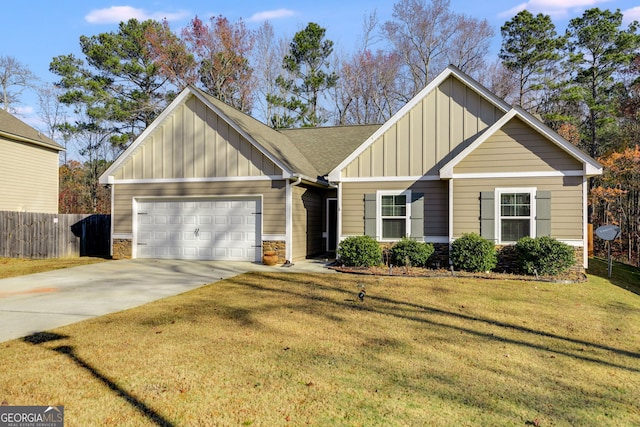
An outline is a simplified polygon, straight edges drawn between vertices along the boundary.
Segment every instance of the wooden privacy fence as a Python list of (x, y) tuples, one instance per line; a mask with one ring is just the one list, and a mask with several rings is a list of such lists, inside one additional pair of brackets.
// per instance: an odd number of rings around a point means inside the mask
[(60, 214), (0, 211), (0, 257), (27, 258), (48, 258), (90, 256), (110, 256), (110, 215)]

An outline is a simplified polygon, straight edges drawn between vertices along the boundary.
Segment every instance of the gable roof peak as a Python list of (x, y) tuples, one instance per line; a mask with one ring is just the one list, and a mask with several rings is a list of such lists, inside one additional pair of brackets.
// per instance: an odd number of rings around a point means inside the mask
[(374, 133), (365, 141), (348, 157), (329, 173), (329, 181), (339, 181), (341, 171), (395, 124), (399, 121), (432, 92), (438, 88), (445, 81), (452, 76), (477, 93), (497, 108), (505, 113), (513, 107), (505, 101), (494, 94), (480, 83), (453, 65), (449, 65), (388, 120)]

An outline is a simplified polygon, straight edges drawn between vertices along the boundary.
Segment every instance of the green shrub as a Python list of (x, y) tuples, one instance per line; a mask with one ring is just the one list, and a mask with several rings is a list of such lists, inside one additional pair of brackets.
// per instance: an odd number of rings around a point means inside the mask
[(494, 243), (474, 233), (463, 234), (451, 244), (450, 257), (453, 264), (456, 269), (472, 272), (482, 272), (492, 270), (497, 265), (497, 255)]
[(424, 242), (420, 242), (406, 238), (403, 238), (392, 246), (389, 251), (391, 264), (398, 266), (410, 266), (425, 267), (429, 258), (434, 252), (434, 247), (432, 244)]
[(561, 273), (567, 270), (575, 264), (575, 253), (572, 247), (553, 238), (549, 237), (539, 237), (535, 238), (527, 237), (519, 239), (515, 246), (518, 258), (518, 266), (520, 271), (525, 274), (553, 275)]
[(338, 249), (338, 254), (339, 258), (345, 266), (369, 267), (381, 264), (382, 254), (382, 249), (376, 240), (369, 236), (351, 236), (340, 242)]

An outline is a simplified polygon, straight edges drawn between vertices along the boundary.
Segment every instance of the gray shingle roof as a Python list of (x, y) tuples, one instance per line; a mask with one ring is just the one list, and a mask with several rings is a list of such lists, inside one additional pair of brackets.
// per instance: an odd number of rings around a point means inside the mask
[(363, 125), (289, 129), (275, 130), (247, 114), (225, 103), (197, 88), (192, 86), (191, 89), (206, 99), (259, 144), (276, 158), (294, 174), (302, 174), (311, 178), (324, 177), (378, 129), (381, 125)]
[(26, 140), (30, 142), (60, 151), (64, 151), (64, 148), (54, 141), (33, 128), (11, 114), (0, 108), (0, 131), (10, 138), (15, 137)]
[(320, 173), (320, 176), (325, 176), (345, 159), (359, 146), (378, 129), (381, 125), (353, 125), (349, 126), (341, 126), (310, 128), (286, 129), (279, 130), (283, 135), (287, 136), (304, 156), (311, 161)]

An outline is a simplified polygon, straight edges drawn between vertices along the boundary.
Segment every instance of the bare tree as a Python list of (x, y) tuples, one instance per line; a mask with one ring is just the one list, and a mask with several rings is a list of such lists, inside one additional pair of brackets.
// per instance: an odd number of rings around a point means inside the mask
[(62, 131), (64, 123), (68, 122), (67, 112), (62, 103), (58, 99), (63, 92), (53, 84), (45, 84), (37, 88), (38, 100), (38, 115), (40, 119), (46, 126), (46, 135), (50, 138), (55, 140), (60, 143), (59, 139), (62, 139), (62, 144), (65, 148), (63, 155), (63, 163), (67, 164), (67, 149), (69, 148), (70, 134)]
[(246, 26), (242, 20), (232, 23), (226, 18), (222, 16), (210, 18), (210, 25), (205, 24), (196, 16), (182, 32), (182, 38), (193, 53), (198, 63), (198, 74), (201, 82), (207, 91), (221, 100), (245, 112), (250, 112), (253, 106), (253, 88), (255, 81), (248, 57), (253, 49), (254, 35)]
[(428, 84), (433, 68), (432, 62), (445, 54), (447, 43), (451, 35), (453, 15), (449, 8), (449, 0), (433, 0), (427, 5), (424, 0), (401, 0), (393, 6), (393, 15), (394, 20), (386, 22), (383, 26), (384, 33), (402, 59), (407, 70), (410, 93), (406, 93), (403, 100), (407, 101)]
[(401, 0), (393, 6), (393, 19), (384, 23), (382, 31), (404, 63), (404, 81), (399, 83), (404, 89), (401, 100), (406, 102), (427, 85), (433, 76), (452, 63), (466, 72), (473, 73), (481, 68), (488, 49), (490, 40), (494, 33), (486, 20), (480, 20), (456, 13), (450, 9), (450, 0), (430, 0), (427, 4), (426, 0)]
[(480, 76), (479, 81), (493, 93), (502, 99), (509, 103), (513, 103), (517, 100), (518, 88), (518, 84), (516, 76), (511, 72), (505, 68), (499, 60), (497, 60), (486, 66), (486, 72)]
[(360, 46), (356, 52), (349, 56), (345, 54), (338, 55), (336, 67), (340, 70), (340, 77), (333, 96), (336, 108), (336, 114), (335, 123), (340, 124), (361, 124), (382, 123), (391, 117), (398, 107), (396, 102), (398, 89), (397, 82), (397, 77), (401, 64), (400, 56), (394, 52), (387, 53), (380, 49), (372, 50), (377, 41), (375, 37), (378, 26), (376, 12), (366, 15), (363, 22), (363, 33)]
[[(267, 96), (275, 94), (284, 95), (279, 93), (280, 89), (276, 82), (278, 76), (287, 74), (286, 70), (282, 67), (282, 60), (289, 52), (289, 42), (287, 37), (276, 38), (273, 27), (267, 20), (256, 30), (254, 48), (252, 54), (252, 61), (254, 65), (254, 76), (256, 80), (255, 90), (257, 107), (257, 116), (262, 119), (265, 123), (272, 117), (276, 115), (275, 106), (267, 101)], [(288, 78), (292, 77), (287, 75)]]
[(37, 77), (31, 72), (29, 68), (18, 61), (15, 57), (0, 55), (0, 89), (1, 103), (4, 110), (15, 113), (15, 105), (20, 103), (20, 96), (27, 88), (33, 88)]
[(491, 40), (495, 34), (494, 30), (486, 19), (481, 20), (463, 15), (456, 15), (453, 20), (455, 24), (454, 32), (449, 42), (449, 46), (445, 53), (446, 63), (441, 64), (437, 67), (443, 69), (450, 64), (454, 65), (464, 72), (471, 75), (480, 75), (479, 71), (484, 71), (487, 56), (490, 48)]

